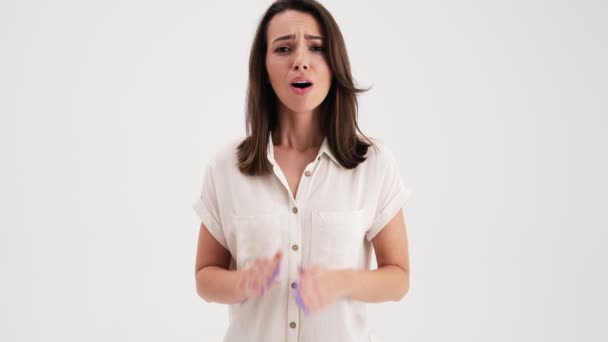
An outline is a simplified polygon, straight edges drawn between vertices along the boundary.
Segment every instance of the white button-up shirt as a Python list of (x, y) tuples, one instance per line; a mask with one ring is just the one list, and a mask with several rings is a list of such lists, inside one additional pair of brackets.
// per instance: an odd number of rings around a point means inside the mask
[(229, 305), (229, 326), (223, 342), (272, 342), (276, 341), (301, 342), (338, 341), (343, 342), (374, 341), (367, 323), (365, 302), (344, 298), (316, 313), (306, 314), (297, 306), (293, 283), (299, 280), (299, 267), (319, 264), (331, 269), (370, 269), (372, 245), (371, 240), (405, 205), (411, 193), (404, 187), (392, 150), (376, 139), (372, 139), (379, 149), (368, 148), (367, 160), (350, 170), (342, 167), (333, 155), (325, 138), (316, 158), (307, 165), (299, 183), (294, 199), (285, 176), (275, 159), (271, 133), (266, 156), (273, 166), (273, 174), (264, 176), (246, 176), (239, 171), (236, 150), (239, 140), (226, 145), (218, 151), (205, 168), (200, 196), (193, 205), (196, 212), (215, 239), (231, 253), (230, 269), (243, 269), (248, 267), (255, 258), (261, 256), (269, 258), (280, 248), (284, 254), (276, 284), (260, 298)]

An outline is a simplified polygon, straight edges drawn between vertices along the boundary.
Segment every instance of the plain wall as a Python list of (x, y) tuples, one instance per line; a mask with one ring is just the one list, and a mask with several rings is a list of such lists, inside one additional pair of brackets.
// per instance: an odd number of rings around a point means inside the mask
[[(395, 148), (404, 183), (414, 193), (405, 211), (410, 249), (411, 289), (402, 301), (367, 305), (371, 324), (383, 341), (607, 341), (608, 305), (606, 263), (607, 220), (608, 36), (608, 6), (605, 1), (327, 1), (322, 1), (334, 15), (344, 34), (357, 85), (374, 87), (360, 98), (359, 122), (364, 133), (383, 139)], [(0, 268), (0, 341), (220, 341), (229, 322), (226, 306), (204, 302), (195, 292), (194, 267), (199, 221), (191, 206), (200, 189), (203, 168), (220, 145), (244, 134), (244, 105), (248, 55), (256, 24), (270, 1), (14, 1), (0, 1)]]

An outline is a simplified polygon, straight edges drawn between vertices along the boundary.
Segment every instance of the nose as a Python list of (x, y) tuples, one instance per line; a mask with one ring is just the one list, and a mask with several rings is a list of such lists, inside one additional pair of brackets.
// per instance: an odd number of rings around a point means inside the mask
[[(295, 64), (294, 66), (294, 70), (298, 70), (300, 69), (300, 65), (299, 64)], [(303, 64), (302, 63), (301, 68), (307, 70), (308, 68), (309, 67), (305, 64)]]
[(305, 47), (301, 48), (298, 48), (298, 50), (295, 55), (294, 61), (293, 62), (293, 66), (294, 70), (298, 70), (302, 69), (306, 70), (309, 69), (310, 59), (307, 51)]

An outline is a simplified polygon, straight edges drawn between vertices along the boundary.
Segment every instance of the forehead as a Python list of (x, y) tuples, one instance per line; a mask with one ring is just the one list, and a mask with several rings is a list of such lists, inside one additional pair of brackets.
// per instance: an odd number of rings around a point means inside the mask
[(320, 26), (316, 19), (311, 15), (307, 13), (292, 10), (288, 10), (275, 15), (268, 24), (267, 33), (267, 41), (271, 42), (276, 38), (290, 34), (298, 34), (299, 32), (314, 35), (321, 35)]

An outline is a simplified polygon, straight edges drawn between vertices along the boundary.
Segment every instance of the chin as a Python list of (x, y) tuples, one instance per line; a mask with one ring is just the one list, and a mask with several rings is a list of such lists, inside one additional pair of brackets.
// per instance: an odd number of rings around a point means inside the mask
[(287, 108), (296, 113), (310, 112), (315, 110), (318, 106), (301, 106), (303, 105), (295, 106), (289, 106), (288, 104)]
[(288, 102), (283, 102), (284, 105), (290, 110), (297, 113), (308, 112), (313, 111), (319, 106), (322, 101), (318, 103), (317, 102), (316, 100), (315, 102), (309, 101), (292, 101)]

